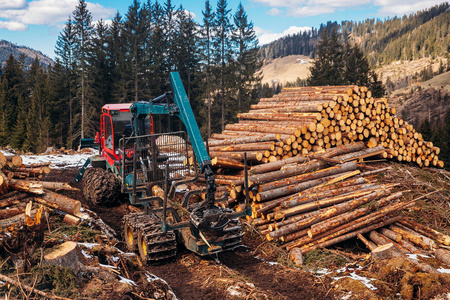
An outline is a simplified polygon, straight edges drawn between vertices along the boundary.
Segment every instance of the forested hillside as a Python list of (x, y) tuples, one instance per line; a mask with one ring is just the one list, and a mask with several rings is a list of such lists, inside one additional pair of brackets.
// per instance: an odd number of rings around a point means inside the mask
[(317, 44), (323, 30), (327, 29), (329, 33), (335, 26), (341, 34), (344, 41), (350, 40), (359, 45), (367, 56), (371, 65), (385, 64), (397, 60), (411, 60), (429, 56), (441, 56), (448, 55), (450, 47), (450, 7), (448, 3), (444, 3), (408, 16), (389, 18), (384, 20), (378, 19), (368, 19), (362, 22), (344, 21), (339, 24), (335, 22), (330, 22), (321, 25), (319, 29), (288, 36), (261, 47), (259, 54), (263, 59), (271, 59), (288, 55), (306, 55), (313, 56), (316, 50)]
[(28, 68), (30, 67), (32, 63), (36, 56), (38, 57), (40, 62), (42, 66), (49, 66), (54, 62), (50, 58), (40, 52), (30, 48), (23, 46), (18, 46), (9, 42), (4, 40), (0, 40), (0, 60), (1, 66), (4, 66), (6, 61), (11, 53), (17, 60), (23, 60), (24, 65)]
[[(260, 79), (257, 71), (260, 66), (257, 60), (258, 43), (253, 27), (242, 5), (232, 9), (228, 7), (227, 0), (219, 0), (215, 9), (206, 0), (204, 9), (202, 24), (198, 24), (183, 6), (175, 7), (170, 0), (166, 0), (163, 4), (150, 2), (143, 4), (136, 0), (132, 2), (124, 16), (117, 14), (109, 26), (101, 20), (92, 26), (92, 17), (85, 0), (79, 0), (76, 9), (67, 21), (58, 38), (55, 52), (57, 56), (55, 64), (48, 69), (42, 67), (40, 58), (34, 61), (29, 71), (14, 55), (9, 55), (0, 77), (0, 146), (10, 145), (16, 149), (38, 152), (49, 146), (75, 148), (82, 137), (94, 137), (99, 128), (99, 118), (102, 106), (107, 103), (122, 103), (138, 101), (147, 101), (169, 91), (168, 77), (171, 71), (179, 72), (204, 136), (224, 128), (225, 122), (233, 122), (238, 111), (247, 111), (251, 103), (256, 101)], [(160, 120), (155, 118), (155, 131), (164, 132), (183, 129), (178, 121), (169, 118), (168, 127), (162, 128)]]

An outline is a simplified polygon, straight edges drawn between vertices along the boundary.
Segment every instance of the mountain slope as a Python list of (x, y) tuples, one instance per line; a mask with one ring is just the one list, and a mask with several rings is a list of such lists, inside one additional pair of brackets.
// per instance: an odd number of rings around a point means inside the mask
[(36, 56), (38, 57), (42, 66), (48, 66), (53, 64), (53, 60), (39, 51), (23, 46), (16, 45), (4, 40), (0, 40), (0, 62), (3, 68), (5, 62), (8, 58), (11, 53), (18, 60), (21, 54), (25, 55), (25, 65), (29, 67)]

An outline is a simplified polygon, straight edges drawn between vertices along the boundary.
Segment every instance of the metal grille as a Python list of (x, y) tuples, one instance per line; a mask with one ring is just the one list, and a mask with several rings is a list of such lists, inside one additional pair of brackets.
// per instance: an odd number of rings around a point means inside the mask
[(169, 181), (178, 180), (190, 175), (189, 164), (184, 164), (185, 159), (189, 163), (189, 159), (185, 132), (179, 132), (156, 134), (120, 139), (120, 149), (121, 157), (120, 161), (122, 169), (122, 180), (127, 188), (132, 188), (134, 184), (138, 187), (150, 184), (162, 184), (164, 180), (167, 166), (169, 169)]

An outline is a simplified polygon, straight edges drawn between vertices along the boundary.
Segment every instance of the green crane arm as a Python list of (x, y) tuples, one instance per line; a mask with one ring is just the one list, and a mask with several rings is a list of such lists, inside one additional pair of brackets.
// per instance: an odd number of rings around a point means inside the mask
[[(139, 128), (143, 127), (138, 125), (148, 114), (165, 114), (179, 117), (185, 126), (191, 142), (196, 157), (201, 167), (201, 171), (205, 177), (207, 185), (207, 197), (206, 202), (211, 205), (215, 202), (214, 195), (216, 189), (210, 158), (208, 154), (193, 112), (178, 72), (170, 72), (170, 80), (172, 91), (156, 98), (148, 102), (144, 101), (135, 102), (131, 105), (130, 110), (134, 117), (134, 124), (135, 132), (139, 135)], [(173, 98), (173, 103), (168, 103), (171, 101), (162, 102), (163, 99), (170, 99), (171, 95)]]

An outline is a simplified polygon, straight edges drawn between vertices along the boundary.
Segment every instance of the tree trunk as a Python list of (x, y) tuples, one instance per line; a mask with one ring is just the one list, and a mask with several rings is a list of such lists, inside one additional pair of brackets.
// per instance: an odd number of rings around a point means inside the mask
[(48, 206), (76, 216), (79, 212), (81, 207), (81, 202), (59, 194), (46, 190), (44, 195), (35, 198), (36, 201), (43, 204)]

